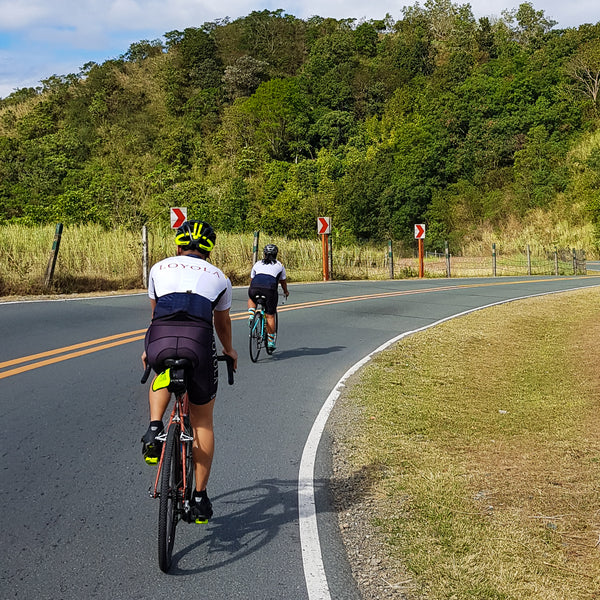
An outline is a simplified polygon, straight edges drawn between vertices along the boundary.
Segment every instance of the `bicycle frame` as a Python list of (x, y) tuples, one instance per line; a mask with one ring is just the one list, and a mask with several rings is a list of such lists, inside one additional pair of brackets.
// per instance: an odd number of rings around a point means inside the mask
[[(171, 414), (167, 425), (161, 434), (156, 437), (157, 440), (163, 442), (163, 446), (155, 480), (153, 492), (149, 494), (156, 499), (159, 495), (158, 489), (162, 470), (168, 430), (174, 422), (178, 425), (180, 433), (182, 465), (185, 465), (188, 458), (188, 450), (191, 454), (191, 447), (188, 445), (193, 442), (193, 437), (186, 432), (186, 418), (189, 419), (189, 412), (187, 392), (185, 392), (175, 394), (175, 400)], [(185, 510), (189, 510), (189, 501), (187, 491), (189, 486), (187, 469), (183, 468), (183, 489), (179, 492), (184, 500), (184, 506)]]

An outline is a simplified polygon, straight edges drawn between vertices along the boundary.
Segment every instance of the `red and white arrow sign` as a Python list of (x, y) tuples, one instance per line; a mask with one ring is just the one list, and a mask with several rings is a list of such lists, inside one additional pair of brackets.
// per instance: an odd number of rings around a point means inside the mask
[(181, 226), (187, 219), (187, 207), (172, 207), (170, 210), (171, 227), (175, 229)]
[(324, 235), (325, 234), (329, 234), (331, 230), (331, 217), (318, 217), (317, 222), (317, 228), (318, 234)]
[(425, 237), (425, 225), (423, 224), (415, 224), (414, 229), (415, 227), (415, 239), (424, 239)]

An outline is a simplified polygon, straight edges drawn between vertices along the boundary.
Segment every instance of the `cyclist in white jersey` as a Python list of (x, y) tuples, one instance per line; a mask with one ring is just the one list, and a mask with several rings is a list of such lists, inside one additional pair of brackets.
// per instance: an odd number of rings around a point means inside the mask
[(278, 285), (282, 286), (286, 299), (289, 295), (285, 266), (277, 259), (278, 249), (275, 244), (267, 244), (263, 250), (263, 259), (255, 263), (251, 271), (251, 281), (248, 293), (248, 302), (249, 322), (251, 322), (256, 308), (256, 295), (263, 295), (266, 299), (265, 311), (267, 323), (267, 344), (270, 350), (275, 350), (275, 317), (278, 301)]
[[(177, 255), (156, 263), (150, 270), (148, 292), (152, 309), (152, 321), (145, 336), (145, 349), (141, 359), (158, 373), (162, 372), (165, 358), (189, 358), (195, 368), (188, 384), (190, 421), (194, 434), (193, 452), (196, 488), (191, 501), (192, 514), (199, 520), (208, 520), (212, 515), (212, 506), (206, 492), (214, 451), (213, 410), (217, 390), (218, 373), (213, 325), (225, 353), (234, 359), (234, 369), (237, 368), (237, 353), (232, 346), (230, 310), (232, 299), (232, 284), (223, 272), (207, 261), (216, 239), (216, 234), (209, 224), (197, 221), (186, 221), (176, 232)], [(150, 425), (142, 439), (144, 460), (154, 465), (160, 456), (161, 444), (155, 439), (163, 430), (163, 416), (170, 399), (170, 394), (166, 388), (153, 391), (151, 386), (149, 393)]]

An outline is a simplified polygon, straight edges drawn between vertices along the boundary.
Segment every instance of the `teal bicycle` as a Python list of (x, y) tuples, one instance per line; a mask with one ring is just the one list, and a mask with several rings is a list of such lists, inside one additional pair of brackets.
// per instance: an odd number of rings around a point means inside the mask
[[(253, 318), (250, 322), (249, 347), (251, 361), (256, 363), (263, 346), (266, 350), (267, 354), (271, 355), (274, 351), (268, 345), (267, 323), (265, 310), (266, 302), (266, 297), (259, 294), (256, 298), (256, 307)], [(275, 334), (277, 334), (278, 326), (278, 316), (276, 310), (275, 315)]]

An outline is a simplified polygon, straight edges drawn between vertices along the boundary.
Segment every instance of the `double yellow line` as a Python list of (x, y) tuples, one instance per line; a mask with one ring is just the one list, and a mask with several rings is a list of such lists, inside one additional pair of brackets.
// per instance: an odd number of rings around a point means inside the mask
[[(60, 362), (144, 339), (146, 329), (140, 329), (84, 342), (32, 355), (14, 359), (0, 363), (0, 379), (2, 379), (28, 371)], [(401, 291), (379, 293), (311, 301), (293, 305), (283, 305), (278, 308), (279, 312), (358, 301), (451, 290), (456, 289), (471, 288), (528, 283), (532, 283), (534, 279), (526, 281), (510, 281), (441, 286)], [(231, 314), (232, 320), (241, 320), (247, 318), (247, 312)], [(561, 280), (559, 278), (550, 280), (535, 280), (547, 282)]]
[(7, 361), (0, 363), (0, 370), (8, 368), (18, 364), (18, 366), (0, 373), (0, 379), (38, 368), (106, 349), (136, 341), (143, 340), (146, 329), (143, 329), (114, 335), (89, 341), (28, 356)]

